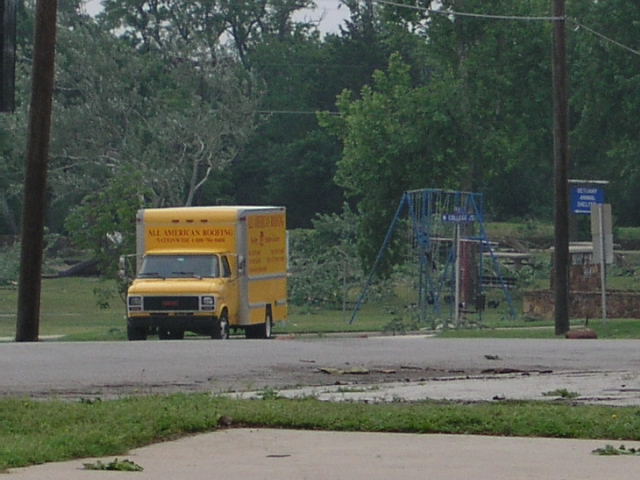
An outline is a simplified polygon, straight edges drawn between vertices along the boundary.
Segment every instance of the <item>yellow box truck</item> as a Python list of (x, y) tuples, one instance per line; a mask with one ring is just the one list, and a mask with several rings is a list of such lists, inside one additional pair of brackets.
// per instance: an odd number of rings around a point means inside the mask
[(244, 331), (247, 338), (270, 338), (273, 323), (287, 318), (287, 271), (288, 257), (286, 231), (286, 215), (284, 207), (238, 206), (215, 206), (149, 209), (140, 210), (137, 215), (137, 275), (128, 289), (127, 302), (127, 331), (129, 340), (145, 340), (149, 334), (157, 333), (160, 339), (182, 339), (186, 330), (218, 339), (227, 339), (231, 329)]

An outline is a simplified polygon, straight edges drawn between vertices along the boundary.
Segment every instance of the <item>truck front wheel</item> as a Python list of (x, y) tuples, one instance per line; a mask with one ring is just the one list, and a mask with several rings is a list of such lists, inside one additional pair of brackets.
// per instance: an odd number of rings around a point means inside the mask
[(229, 339), (229, 325), (228, 314), (225, 309), (221, 314), (219, 318), (215, 320), (212, 328), (212, 332), (211, 337), (214, 339)]
[(147, 339), (147, 332), (146, 327), (134, 327), (127, 324), (127, 336), (129, 341), (142, 341)]

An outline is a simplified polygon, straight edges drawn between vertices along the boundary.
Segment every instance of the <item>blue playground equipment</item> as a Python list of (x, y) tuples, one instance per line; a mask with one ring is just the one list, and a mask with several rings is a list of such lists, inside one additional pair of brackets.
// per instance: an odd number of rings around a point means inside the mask
[(502, 288), (508, 307), (509, 315), (515, 319), (515, 311), (509, 289), (513, 284), (502, 275), (500, 265), (494, 252), (494, 247), (488, 239), (484, 225), (483, 194), (435, 189), (421, 189), (404, 192), (367, 279), (362, 292), (356, 303), (349, 323), (353, 323), (367, 296), (377, 270), (394, 235), (401, 225), (408, 231), (410, 253), (417, 265), (417, 311), (420, 324), (435, 327), (439, 324), (459, 326), (468, 319), (469, 315), (476, 315), (481, 322), (486, 301), (485, 288)]

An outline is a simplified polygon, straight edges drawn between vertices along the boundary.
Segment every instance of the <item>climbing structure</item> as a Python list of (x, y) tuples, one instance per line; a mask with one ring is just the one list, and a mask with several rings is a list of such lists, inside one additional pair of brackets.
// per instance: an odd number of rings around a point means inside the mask
[(409, 245), (409, 257), (416, 264), (417, 311), (420, 322), (425, 325), (430, 324), (434, 327), (438, 324), (459, 326), (473, 315), (480, 321), (487, 301), (483, 289), (489, 286), (502, 288), (511, 316), (515, 316), (511, 296), (490, 242), (487, 237), (484, 225), (483, 194), (476, 193), (430, 189), (423, 189), (405, 192), (398, 207), (351, 318), (353, 322), (366, 297), (378, 267), (394, 235), (401, 225), (406, 227)]

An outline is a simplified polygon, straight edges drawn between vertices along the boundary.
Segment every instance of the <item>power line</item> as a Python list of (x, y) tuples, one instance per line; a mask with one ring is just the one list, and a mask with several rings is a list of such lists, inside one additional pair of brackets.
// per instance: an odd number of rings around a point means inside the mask
[(573, 24), (577, 27), (582, 28), (594, 35), (605, 41), (613, 44), (635, 55), (640, 56), (640, 51), (619, 42), (593, 29), (582, 24), (575, 18), (552, 16), (523, 16), (505, 15), (483, 14), (464, 12), (440, 10), (435, 10), (424, 7), (415, 6), (403, 4), (387, 0), (374, 0), (376, 3), (386, 5), (392, 6), (425, 12), (430, 14), (434, 14), (452, 16), (481, 18), (499, 20), (530, 21), (567, 21)]
[(470, 17), (491, 19), (504, 20), (529, 21), (555, 21), (564, 20), (564, 17), (546, 16), (527, 16), (505, 15), (484, 14), (446, 10), (436, 10), (423, 7), (408, 5), (394, 2), (387, 0), (374, 0), (376, 3), (403, 8), (421, 11), (431, 14), (436, 14), (449, 16)]
[(258, 110), (257, 113), (262, 114), (269, 114), (292, 115), (316, 115), (319, 113), (327, 114), (331, 115), (338, 116), (342, 115), (342, 113), (333, 111), (326, 111), (322, 110), (312, 111), (305, 111), (283, 110)]
[(580, 23), (576, 19), (568, 18), (567, 20), (578, 28), (582, 28), (601, 39), (611, 43), (627, 51), (636, 55), (640, 56), (640, 51), (632, 48), (619, 42)]
[(258, 67), (283, 67), (287, 66), (294, 67), (320, 67), (324, 69), (329, 68), (350, 68), (355, 69), (370, 68), (371, 66), (367, 64), (355, 64), (333, 63), (306, 63), (284, 62), (279, 63), (260, 63), (255, 65)]

